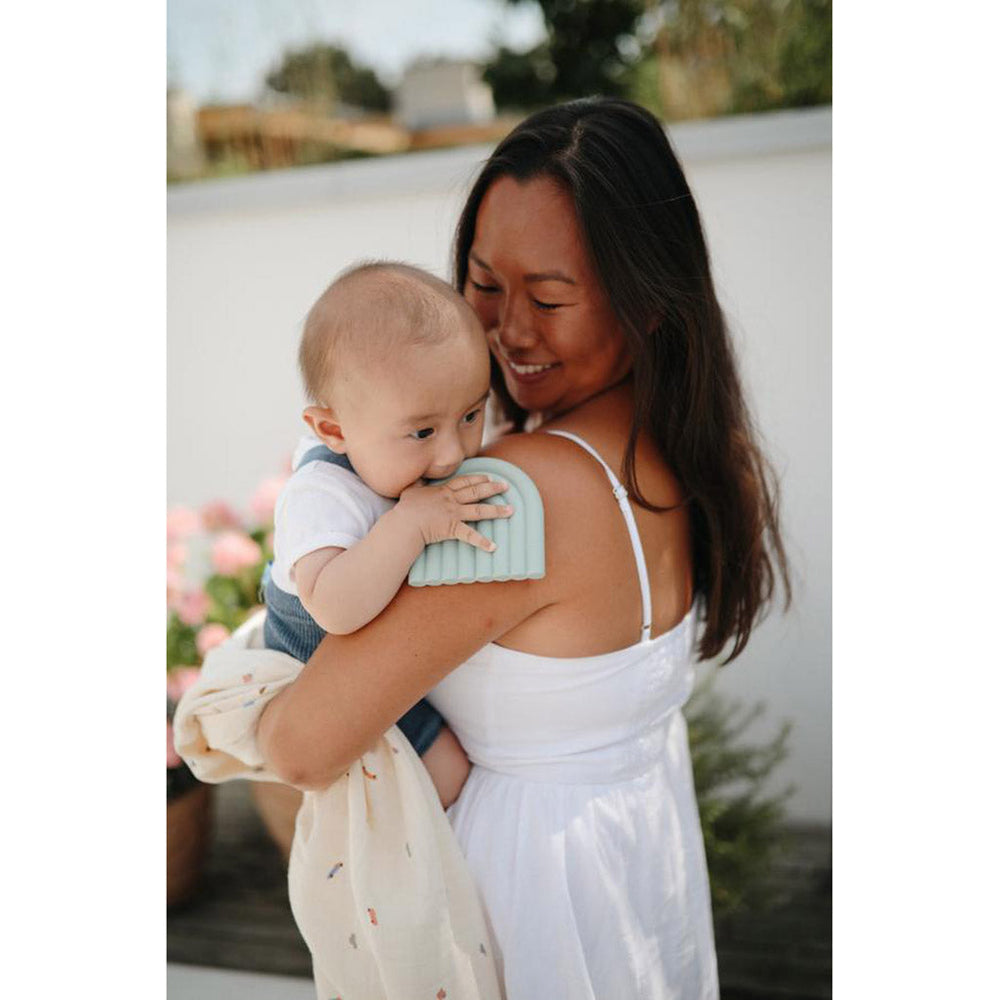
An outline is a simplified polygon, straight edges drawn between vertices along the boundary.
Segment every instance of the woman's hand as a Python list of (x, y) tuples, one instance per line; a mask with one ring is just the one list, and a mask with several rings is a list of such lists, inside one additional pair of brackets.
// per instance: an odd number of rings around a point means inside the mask
[(509, 487), (506, 483), (492, 480), (486, 475), (465, 475), (438, 486), (413, 485), (402, 492), (398, 503), (391, 513), (397, 522), (405, 519), (420, 536), (424, 546), (453, 537), (488, 552), (494, 551), (496, 546), (465, 522), (508, 517), (514, 512), (512, 507), (477, 502), (505, 492)]

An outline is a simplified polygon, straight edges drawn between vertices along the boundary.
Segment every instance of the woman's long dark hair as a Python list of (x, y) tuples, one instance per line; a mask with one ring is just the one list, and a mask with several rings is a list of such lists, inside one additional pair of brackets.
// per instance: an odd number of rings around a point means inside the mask
[[(477, 178), (461, 216), (455, 238), (454, 269), (457, 289), (464, 289), (480, 203), (494, 181), (506, 175), (521, 181), (544, 175), (562, 184), (574, 200), (581, 229), (596, 271), (624, 331), (631, 352), (635, 410), (622, 472), (634, 501), (647, 509), (660, 510), (642, 495), (635, 477), (636, 442), (646, 432), (682, 484), (691, 515), (695, 590), (705, 598), (700, 658), (716, 657), (731, 640), (727, 663), (743, 651), (752, 629), (771, 602), (779, 576), (788, 601), (790, 594), (786, 558), (779, 531), (776, 476), (760, 450), (742, 391), (730, 339), (713, 284), (699, 214), (685, 178), (661, 124), (643, 108), (624, 100), (593, 98), (558, 105), (527, 118), (500, 143)], [(522, 430), (527, 414), (512, 400), (494, 359), (492, 383), (507, 418)]]

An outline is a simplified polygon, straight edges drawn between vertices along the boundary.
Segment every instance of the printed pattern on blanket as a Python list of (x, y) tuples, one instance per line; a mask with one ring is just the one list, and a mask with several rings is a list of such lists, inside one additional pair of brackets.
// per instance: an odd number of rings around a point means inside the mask
[[(323, 791), (306, 791), (297, 820), (289, 869), (289, 897), (297, 924), (312, 954), (318, 1000), (399, 1000), (416, 996), (457, 1000), (503, 1000), (491, 937), (478, 894), (426, 769), (402, 734), (394, 726), (334, 784)], [(262, 644), (263, 615), (253, 618), (207, 657), (199, 680), (183, 697), (173, 721), (177, 751), (201, 780), (214, 783), (236, 778), (278, 781), (261, 756), (255, 740), (256, 724), (267, 702), (296, 678), (303, 664)]]

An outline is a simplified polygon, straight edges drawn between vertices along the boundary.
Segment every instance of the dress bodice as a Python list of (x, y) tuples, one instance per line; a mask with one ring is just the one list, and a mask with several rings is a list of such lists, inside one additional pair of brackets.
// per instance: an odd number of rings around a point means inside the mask
[(687, 701), (692, 685), (691, 653), (695, 620), (693, 610), (675, 627), (662, 635), (607, 654), (568, 658), (535, 655), (490, 643), (443, 680), (427, 698), (445, 716), (473, 763), (485, 768), (531, 780), (567, 783), (610, 783), (634, 778), (664, 757), (668, 720)]

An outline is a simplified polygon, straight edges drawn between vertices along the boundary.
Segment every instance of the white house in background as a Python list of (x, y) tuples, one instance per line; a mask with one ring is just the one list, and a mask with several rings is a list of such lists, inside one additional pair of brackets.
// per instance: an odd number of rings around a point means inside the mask
[(481, 80), (481, 69), (473, 62), (440, 58), (418, 60), (407, 68), (394, 94), (394, 112), (397, 119), (404, 127), (415, 130), (445, 126), (487, 123), (495, 119), (495, 107), (491, 88)]

